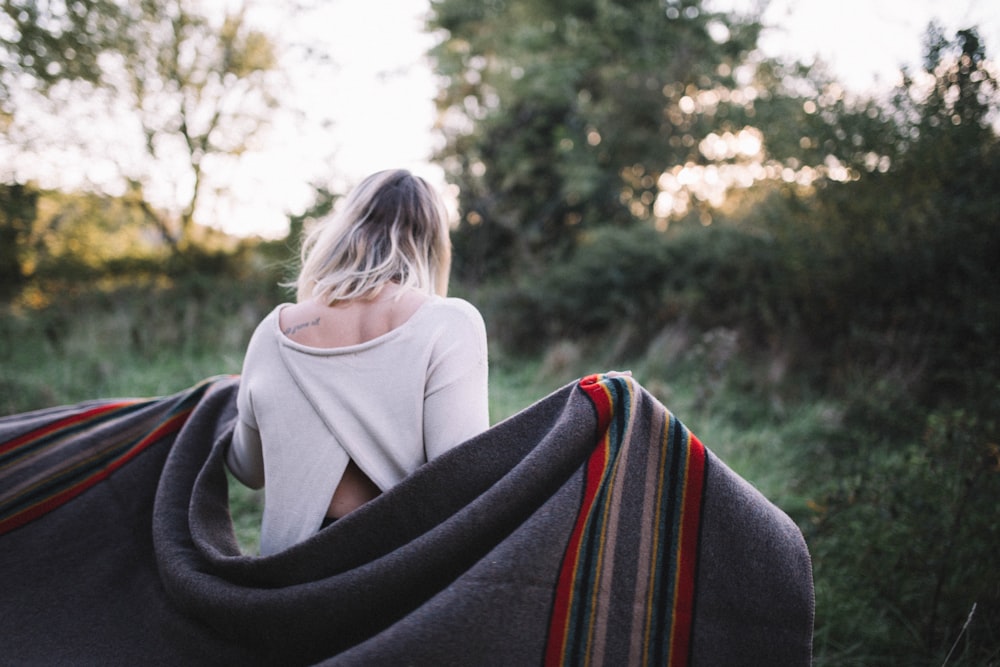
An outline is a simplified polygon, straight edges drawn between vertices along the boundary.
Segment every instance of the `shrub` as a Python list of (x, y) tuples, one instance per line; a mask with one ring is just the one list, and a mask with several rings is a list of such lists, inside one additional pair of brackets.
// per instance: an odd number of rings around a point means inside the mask
[[(897, 391), (884, 382), (865, 385), (865, 398), (855, 398), (844, 429), (826, 451), (827, 460), (813, 460), (803, 484), (814, 492), (814, 517), (805, 530), (812, 551), (817, 585), (817, 653), (832, 661), (843, 661), (860, 649), (865, 663), (940, 665), (960, 635), (955, 664), (987, 664), (1000, 644), (1000, 583), (995, 576), (996, 554), (1000, 552), (1000, 526), (996, 521), (996, 498), (1000, 496), (1000, 466), (996, 412), (981, 415), (966, 409), (940, 409), (927, 414), (899, 399)], [(976, 610), (967, 628), (962, 629), (974, 605)]]

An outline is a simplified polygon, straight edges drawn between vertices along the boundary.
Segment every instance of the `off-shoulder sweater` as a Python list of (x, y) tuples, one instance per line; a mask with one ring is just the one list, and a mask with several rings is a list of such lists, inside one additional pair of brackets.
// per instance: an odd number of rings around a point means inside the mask
[(297, 343), (283, 334), (279, 325), (280, 305), (262, 321), (251, 338), (245, 357), (237, 401), (239, 416), (226, 462), (237, 479), (253, 488), (265, 488), (260, 554), (278, 553), (317, 532), (350, 459), (384, 492), (424, 463), (489, 428), (486, 331), (480, 313), (462, 299), (432, 297), (399, 327), (364, 343), (336, 348), (316, 348)]

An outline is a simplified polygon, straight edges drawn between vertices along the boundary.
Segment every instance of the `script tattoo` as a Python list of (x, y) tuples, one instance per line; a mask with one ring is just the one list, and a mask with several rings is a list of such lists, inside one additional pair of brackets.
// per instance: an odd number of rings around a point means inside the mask
[(285, 335), (290, 336), (305, 328), (312, 326), (318, 326), (320, 322), (320, 317), (316, 317), (315, 319), (311, 321), (298, 324), (288, 327), (284, 331)]

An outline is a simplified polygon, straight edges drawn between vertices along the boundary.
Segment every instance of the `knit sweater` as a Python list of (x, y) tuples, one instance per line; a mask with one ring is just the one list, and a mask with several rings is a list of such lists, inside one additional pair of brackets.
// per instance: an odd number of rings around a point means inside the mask
[(239, 419), (226, 461), (236, 477), (252, 488), (266, 487), (261, 537), (261, 555), (273, 554), (302, 541), (318, 530), (350, 459), (383, 491), (389, 489), (426, 462), (488, 428), (486, 333), (482, 317), (472, 305), (460, 299), (434, 297), (421, 306), (405, 323), (387, 333), (363, 343), (335, 348), (316, 348), (297, 343), (280, 332), (278, 307), (259, 324), (247, 348), (238, 396)]

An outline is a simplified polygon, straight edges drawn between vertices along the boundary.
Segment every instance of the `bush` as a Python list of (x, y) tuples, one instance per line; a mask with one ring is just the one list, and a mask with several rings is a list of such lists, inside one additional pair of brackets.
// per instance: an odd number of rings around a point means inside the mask
[(131, 276), (105, 276), (95, 284), (72, 280), (64, 282), (51, 279), (30, 284), (13, 303), (0, 307), (0, 337), (7, 343), (0, 347), (0, 413), (7, 414), (94, 398), (129, 394), (158, 395), (176, 392), (211, 375), (240, 372), (244, 349), (257, 322), (284, 297), (279, 287), (276, 267), (256, 268), (252, 252), (241, 261), (234, 255), (212, 273), (188, 272), (174, 276), (142, 273)]
[(548, 343), (565, 338), (584, 339), (598, 337), (623, 326), (631, 327), (637, 349), (644, 346), (668, 323), (684, 319), (705, 330), (720, 326), (739, 327), (747, 331), (762, 332), (779, 327), (780, 311), (789, 310), (779, 294), (785, 288), (783, 260), (776, 245), (767, 238), (729, 227), (701, 228), (670, 236), (642, 226), (629, 229), (603, 228), (587, 234), (565, 262), (540, 269), (536, 275), (524, 278), (500, 292), (493, 304), (484, 307), (504, 314), (495, 336), (507, 346), (527, 352), (536, 352)]
[(540, 268), (536, 275), (525, 277), (500, 292), (493, 307), (501, 317), (486, 317), (498, 323), (493, 332), (499, 342), (522, 353), (537, 352), (550, 342), (563, 338), (586, 338), (605, 333), (611, 327), (630, 321), (661, 322), (670, 304), (664, 304), (662, 295), (667, 274), (671, 271), (667, 246), (662, 236), (651, 230), (635, 228), (630, 230), (602, 229), (587, 235), (566, 262)]
[[(927, 414), (899, 399), (897, 391), (887, 383), (865, 384), (864, 398), (856, 397), (842, 433), (826, 449), (826, 460), (813, 460), (803, 483), (815, 493), (813, 521), (805, 526), (813, 556), (817, 586), (817, 653), (836, 662), (852, 657), (866, 664), (940, 665), (960, 636), (954, 664), (987, 664), (1000, 644), (1000, 583), (995, 576), (996, 554), (1000, 552), (1000, 527), (997, 523), (995, 501), (1000, 495), (1000, 453), (997, 448), (997, 413), (979, 414), (963, 409), (941, 409)], [(974, 604), (976, 611), (964, 634), (962, 630)]]

